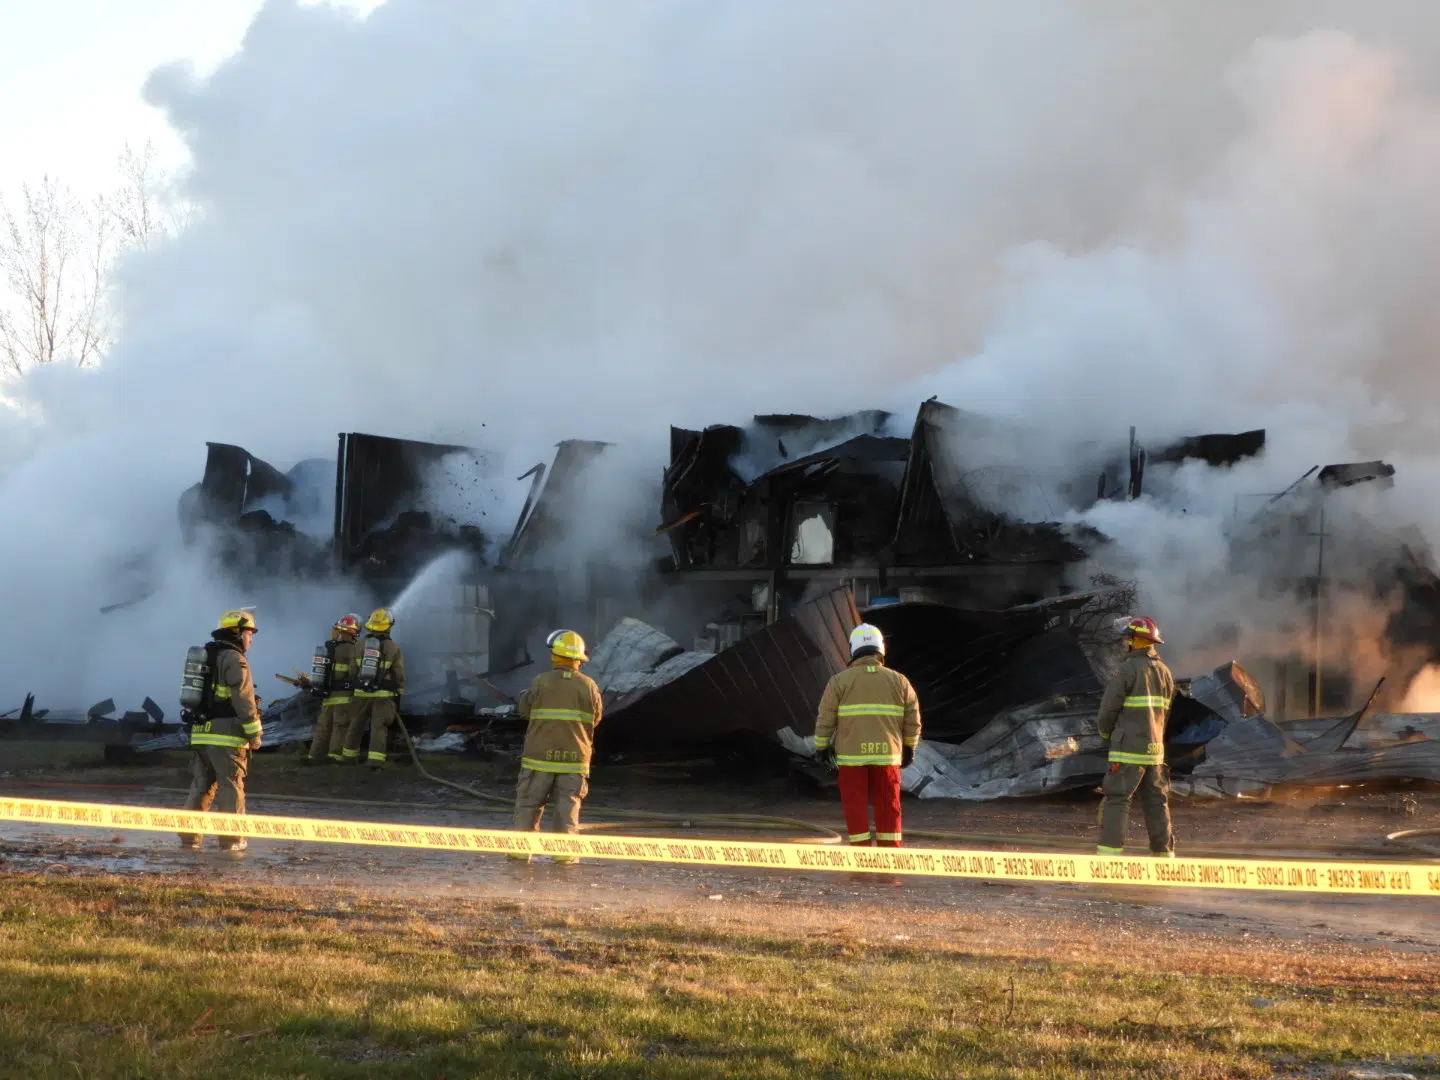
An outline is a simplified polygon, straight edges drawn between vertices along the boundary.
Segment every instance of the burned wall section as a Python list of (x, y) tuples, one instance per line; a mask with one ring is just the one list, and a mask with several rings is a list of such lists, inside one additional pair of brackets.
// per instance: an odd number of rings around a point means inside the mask
[(663, 476), (661, 530), (669, 539), (675, 569), (766, 567), (773, 561), (769, 546), (770, 520), (758, 492), (747, 497), (747, 485), (731, 465), (744, 448), (744, 432), (737, 427), (721, 425), (698, 431), (671, 427), (671, 461)]
[[(1067, 531), (1050, 522), (1023, 522), (991, 508), (994, 503), (973, 489), (988, 463), (956, 461), (954, 446), (958, 428), (979, 428), (980, 420), (933, 400), (921, 406), (909, 439), (883, 435), (886, 413), (868, 413), (828, 420), (805, 417), (757, 417), (750, 427), (714, 426), (702, 431), (672, 428), (671, 462), (664, 474), (661, 529), (671, 544), (669, 567), (676, 579), (725, 578), (770, 592), (770, 622), (826, 584), (850, 581), (864, 601), (908, 587), (930, 589), (944, 602), (979, 608), (1004, 607), (1066, 592), (1067, 569), (1086, 555)], [(820, 443), (841, 432), (846, 436), (797, 456), (795, 447)], [(768, 466), (751, 475), (747, 467), (761, 461)]]
[(347, 432), (339, 437), (333, 541), (337, 564), (343, 571), (355, 573), (383, 594), (401, 588), (428, 563), (447, 550), (462, 549), (483, 561), (487, 538), (476, 521), (458, 521), (425, 508), (428, 476), (448, 458), (479, 459), (475, 449)]

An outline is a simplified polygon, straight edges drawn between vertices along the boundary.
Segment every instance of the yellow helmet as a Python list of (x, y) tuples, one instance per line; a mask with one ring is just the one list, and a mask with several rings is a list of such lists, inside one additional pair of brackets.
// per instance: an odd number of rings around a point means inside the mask
[(576, 631), (565, 629), (561, 629), (551, 633), (547, 639), (546, 643), (554, 657), (582, 662), (589, 661), (584, 640)]
[(225, 612), (219, 618), (216, 629), (221, 630), (249, 631), (258, 632), (252, 609), (233, 609)]
[(383, 607), (372, 612), (365, 624), (365, 629), (374, 633), (387, 633), (393, 626), (395, 621), (392, 611)]

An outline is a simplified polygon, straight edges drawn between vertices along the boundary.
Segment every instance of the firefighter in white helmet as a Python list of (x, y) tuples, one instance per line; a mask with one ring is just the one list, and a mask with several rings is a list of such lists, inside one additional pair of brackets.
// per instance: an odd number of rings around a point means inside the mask
[[(873, 838), (881, 847), (898, 847), (902, 844), (900, 771), (912, 763), (922, 730), (918, 698), (907, 677), (885, 666), (885, 643), (881, 631), (871, 624), (860, 624), (850, 634), (851, 664), (831, 678), (820, 701), (815, 730), (815, 744), (817, 753), (834, 752), (849, 843), (869, 847)], [(869, 813), (873, 803), (875, 823), (873, 833)]]
[[(537, 676), (518, 699), (518, 714), (528, 721), (517, 788), (513, 823), (515, 830), (538, 831), (546, 802), (550, 803), (554, 832), (578, 834), (580, 806), (587, 793), (594, 729), (602, 717), (602, 698), (597, 683), (579, 671), (580, 664), (588, 659), (584, 640), (572, 629), (555, 630), (546, 641), (551, 653), (551, 669)], [(579, 859), (572, 854), (556, 854), (553, 861), (561, 865), (575, 865)], [(529, 855), (511, 856), (528, 862)]]
[(1159, 657), (1154, 646), (1165, 643), (1155, 622), (1147, 617), (1130, 618), (1122, 631), (1128, 650), (1126, 659), (1108, 683), (1099, 709), (1098, 732), (1109, 744), (1109, 766), (1102, 785), (1103, 797), (1099, 814), (1100, 832), (1097, 853), (1104, 855), (1122, 855), (1131, 797), (1138, 789), (1144, 811), (1152, 855), (1174, 858), (1174, 845), (1168, 803), (1169, 777), (1164, 758), (1164, 732), (1175, 690), (1172, 672)]

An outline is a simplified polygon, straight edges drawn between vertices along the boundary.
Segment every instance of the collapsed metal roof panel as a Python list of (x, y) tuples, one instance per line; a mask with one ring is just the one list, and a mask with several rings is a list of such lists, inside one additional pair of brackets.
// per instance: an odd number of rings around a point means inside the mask
[(653, 741), (662, 731), (666, 739), (683, 743), (748, 731), (774, 738), (786, 728), (802, 736), (813, 733), (816, 708), (828, 679), (849, 664), (848, 632), (860, 621), (850, 589), (843, 586), (797, 606), (793, 613), (715, 655), (685, 653), (665, 661), (673, 672), (684, 666), (681, 658), (697, 655), (704, 658), (666, 684), (640, 694), (630, 693), (608, 713), (596, 736), (609, 745)]
[(1229, 725), (1204, 747), (1204, 759), (1193, 770), (1194, 777), (1224, 782), (1241, 781), (1262, 784), (1334, 784), (1398, 778), (1440, 780), (1440, 741), (1428, 735), (1440, 734), (1434, 715), (1413, 714), (1404, 717), (1414, 733), (1390, 743), (1373, 738), (1363, 740), (1346, 738), (1338, 747), (1327, 735), (1338, 725), (1347, 725), (1352, 718), (1324, 718), (1330, 728), (1319, 732), (1322, 721), (1311, 722), (1316, 734), (1303, 742), (1291, 735), (1297, 728), (1283, 728), (1258, 715)]
[(1042, 794), (1095, 782), (1104, 774), (1106, 752), (1095, 726), (1100, 694), (1055, 696), (1003, 711), (963, 743), (953, 745), (923, 740), (913, 765), (901, 775), (905, 790), (922, 798), (953, 798), (972, 801)]

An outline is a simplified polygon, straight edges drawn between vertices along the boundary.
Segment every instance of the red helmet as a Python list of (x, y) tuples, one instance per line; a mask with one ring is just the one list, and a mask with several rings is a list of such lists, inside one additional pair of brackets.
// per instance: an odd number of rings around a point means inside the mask
[(358, 635), (361, 628), (359, 617), (354, 614), (347, 614), (336, 621), (334, 628), (342, 632), (352, 635)]
[(1125, 627), (1124, 634), (1129, 637), (1141, 638), (1147, 640), (1153, 644), (1164, 644), (1158, 625), (1150, 618), (1137, 616), (1130, 619)]

